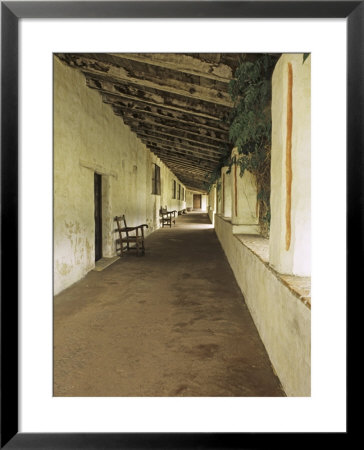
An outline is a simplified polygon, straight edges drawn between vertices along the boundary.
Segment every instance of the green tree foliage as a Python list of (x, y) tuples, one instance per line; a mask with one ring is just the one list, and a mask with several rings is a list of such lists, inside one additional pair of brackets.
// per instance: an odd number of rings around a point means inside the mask
[(264, 54), (254, 61), (243, 59), (236, 71), (234, 79), (230, 81), (229, 92), (234, 104), (233, 108), (228, 119), (230, 125), (229, 134), (230, 141), (238, 150), (239, 155), (236, 161), (240, 168), (240, 175), (243, 176), (245, 169), (256, 176), (259, 206), (259, 217), (262, 234), (268, 236), (270, 219), (270, 166), (271, 144), (271, 76), (277, 60), (275, 56)]
[[(230, 157), (232, 149), (232, 145), (230, 144), (222, 144), (219, 148), (223, 156), (220, 159), (220, 161), (216, 169), (207, 176), (206, 177), (205, 188), (209, 193), (211, 189), (216, 182), (220, 179), (222, 167), (227, 166), (230, 164)], [(228, 121), (225, 119), (224, 124)]]

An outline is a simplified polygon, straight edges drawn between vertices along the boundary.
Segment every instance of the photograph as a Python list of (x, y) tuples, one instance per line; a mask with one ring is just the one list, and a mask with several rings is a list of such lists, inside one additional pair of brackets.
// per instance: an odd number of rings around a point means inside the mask
[(107, 449), (192, 449), (269, 448), (274, 441), (288, 447), (328, 438), (347, 446), (348, 430), (348, 299), (356, 296), (364, 265), (356, 260), (363, 233), (363, 90), (364, 1), (153, 1), (11, 1), (1, 1), (1, 395), (0, 448)]
[(311, 376), (311, 219), (310, 161), (311, 147), (311, 58), (310, 54), (232, 53), (55, 53), (53, 57), (53, 172), (54, 270), (53, 365), (54, 396), (103, 397), (176, 397), (251, 397), (310, 396)]

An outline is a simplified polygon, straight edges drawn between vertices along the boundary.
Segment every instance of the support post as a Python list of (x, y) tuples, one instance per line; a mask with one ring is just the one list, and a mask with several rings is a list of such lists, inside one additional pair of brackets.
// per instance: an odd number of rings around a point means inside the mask
[(221, 171), (222, 177), (222, 201), (223, 205), (222, 212), (223, 216), (227, 218), (231, 218), (232, 214), (232, 209), (231, 186), (232, 182), (231, 184), (232, 179), (231, 172), (227, 174), (228, 170), (228, 167), (223, 167)]
[[(231, 170), (232, 183), (231, 184), (232, 214), (233, 234), (259, 234), (259, 211), (257, 197), (257, 189), (255, 176), (246, 170), (241, 178), (240, 173), (240, 168), (238, 164), (234, 163)], [(232, 158), (238, 158), (238, 153), (237, 148), (234, 148), (232, 152)]]
[(272, 79), (272, 139), (271, 172), (271, 214), (270, 237), (270, 264), (280, 273), (292, 274), (300, 276), (310, 276), (311, 266), (311, 222), (310, 218), (311, 200), (311, 178), (310, 155), (311, 150), (310, 105), (311, 90), (310, 83), (311, 56), (303, 62), (303, 54), (285, 54), (280, 59), (275, 68)]

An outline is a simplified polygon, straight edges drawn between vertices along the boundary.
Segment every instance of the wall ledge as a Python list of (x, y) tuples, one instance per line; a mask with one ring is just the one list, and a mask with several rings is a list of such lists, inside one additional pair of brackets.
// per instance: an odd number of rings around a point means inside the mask
[(260, 259), (265, 266), (274, 274), (276, 278), (290, 290), (307, 308), (311, 309), (311, 277), (304, 277), (278, 273), (269, 263), (269, 239), (263, 237), (259, 235), (243, 234), (235, 234), (234, 237), (243, 245), (253, 253), (256, 257)]
[(310, 278), (305, 279), (288, 275), (280, 274), (269, 264), (269, 240), (259, 235), (245, 234), (233, 235), (231, 223), (216, 214), (215, 219), (215, 231), (235, 276), (237, 282), (244, 296), (245, 301), (275, 370), (287, 395), (297, 397), (306, 397), (311, 395), (311, 316), (309, 284)]
[(250, 235), (255, 235), (259, 234), (259, 224), (237, 224), (232, 222), (232, 217), (229, 217), (218, 214), (218, 217), (228, 223), (232, 226), (232, 234), (235, 235), (243, 234)]
[(294, 294), (307, 308), (311, 309), (311, 277), (304, 277), (286, 274), (282, 274), (275, 270), (269, 263), (269, 239), (263, 237), (257, 234), (241, 234), (243, 233), (235, 234), (233, 231), (233, 225), (230, 217), (226, 217), (220, 214), (216, 214), (217, 217), (227, 223), (232, 227), (232, 233), (235, 239), (236, 239), (258, 258), (259, 258), (266, 267), (274, 274), (276, 278)]

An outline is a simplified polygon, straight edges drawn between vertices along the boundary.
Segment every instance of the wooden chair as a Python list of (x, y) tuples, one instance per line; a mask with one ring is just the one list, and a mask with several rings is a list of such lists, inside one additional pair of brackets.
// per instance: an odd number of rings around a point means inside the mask
[(175, 224), (175, 220), (172, 220), (172, 214), (174, 218), (175, 216), (176, 211), (167, 211), (167, 209), (165, 208), (160, 208), (160, 222), (162, 227), (167, 226), (169, 225), (171, 228), (172, 222)]
[[(138, 257), (140, 250), (143, 255), (145, 254), (144, 237), (144, 227), (148, 228), (148, 224), (144, 224), (133, 227), (128, 227), (126, 223), (125, 215), (117, 216), (113, 219), (117, 222), (117, 227), (114, 231), (118, 233), (119, 237), (116, 241), (116, 247), (117, 253), (120, 252), (120, 255), (123, 256), (124, 252), (131, 250), (136, 250)], [(126, 244), (124, 247), (124, 243)]]

